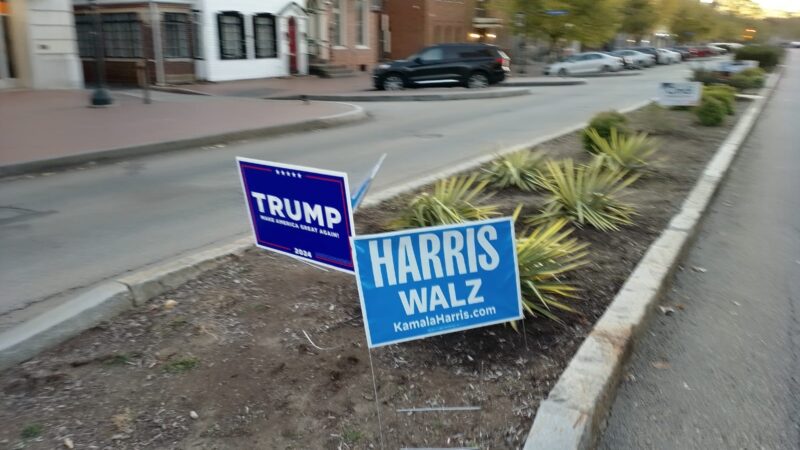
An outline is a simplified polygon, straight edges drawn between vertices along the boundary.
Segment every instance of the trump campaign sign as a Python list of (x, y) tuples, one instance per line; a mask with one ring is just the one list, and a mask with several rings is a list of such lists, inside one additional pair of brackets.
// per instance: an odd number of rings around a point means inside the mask
[(354, 268), (350, 239), (353, 233), (353, 223), (347, 175), (343, 173), (238, 157), (237, 162), (252, 229), (258, 247), (352, 274)]
[(368, 343), (370, 348), (520, 319), (523, 315), (512, 218), (506, 218), (353, 237), (358, 286)]

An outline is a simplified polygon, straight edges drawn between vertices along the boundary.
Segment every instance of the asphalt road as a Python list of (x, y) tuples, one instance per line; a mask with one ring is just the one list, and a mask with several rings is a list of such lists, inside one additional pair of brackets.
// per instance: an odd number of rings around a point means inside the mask
[(670, 316), (659, 315), (634, 352), (627, 380), (621, 385), (600, 448), (612, 450), (635, 449), (800, 449), (800, 177), (796, 176), (800, 163), (800, 127), (796, 126), (800, 111), (800, 52), (794, 49), (787, 72), (712, 206), (711, 212), (663, 304), (685, 307)]
[(689, 75), (688, 64), (649, 69), (640, 76), (615, 78), (593, 78), (584, 86), (532, 88), (533, 95), (506, 99), (411, 103), (365, 104), (375, 120), (358, 125), (235, 144), (220, 149), (201, 149), (139, 158), (80, 171), (70, 170), (42, 177), (0, 182), (0, 246), (0, 330), (27, 314), (48, 307), (60, 298), (110, 277), (227, 239), (248, 230), (234, 159), (237, 155), (313, 166), (349, 172), (352, 183), (358, 183), (383, 152), (389, 155), (373, 187), (373, 193), (508, 145), (518, 144), (587, 120), (598, 111), (624, 108), (654, 97), (658, 81), (681, 81)]

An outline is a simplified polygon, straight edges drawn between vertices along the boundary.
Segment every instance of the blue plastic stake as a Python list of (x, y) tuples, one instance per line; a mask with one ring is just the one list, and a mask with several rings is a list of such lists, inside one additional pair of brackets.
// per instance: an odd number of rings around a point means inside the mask
[(361, 184), (355, 194), (351, 200), (351, 206), (355, 212), (363, 200), (373, 180), (380, 169), (383, 162), (387, 156), (387, 154), (383, 154), (377, 163), (373, 168), (370, 174), (366, 180)]

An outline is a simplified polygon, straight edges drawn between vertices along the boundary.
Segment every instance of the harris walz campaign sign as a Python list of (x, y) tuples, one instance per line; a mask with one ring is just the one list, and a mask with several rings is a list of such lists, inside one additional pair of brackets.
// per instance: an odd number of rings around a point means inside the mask
[(347, 175), (343, 173), (238, 157), (237, 162), (251, 225), (257, 246), (326, 267), (352, 273), (354, 269), (350, 240), (353, 233), (353, 223)]
[(374, 235), (358, 236), (353, 239), (355, 251), (358, 286), (368, 343), (370, 348), (520, 319), (523, 315), (512, 218), (505, 218), (451, 225), (413, 229)]

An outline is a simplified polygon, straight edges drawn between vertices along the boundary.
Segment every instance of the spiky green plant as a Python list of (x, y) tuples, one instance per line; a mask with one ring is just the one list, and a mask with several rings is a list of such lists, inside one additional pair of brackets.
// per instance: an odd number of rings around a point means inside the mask
[(535, 317), (540, 315), (552, 320), (561, 322), (560, 318), (554, 313), (554, 309), (575, 313), (574, 309), (559, 299), (564, 298), (572, 299), (577, 298), (578, 288), (563, 279), (570, 272), (588, 263), (586, 249), (588, 245), (571, 236), (572, 228), (565, 228), (569, 221), (562, 218), (540, 226), (531, 231), (525, 238), (517, 239), (516, 246), (521, 288), (523, 295), (523, 306), (526, 312)]
[(523, 191), (529, 192), (536, 189), (536, 178), (542, 165), (545, 155), (542, 151), (531, 151), (526, 149), (500, 156), (492, 162), (483, 174), (482, 179), (487, 180), (491, 186), (499, 189), (503, 189), (509, 187), (515, 187)]
[(437, 182), (432, 193), (422, 193), (413, 198), (399, 220), (393, 223), (394, 228), (422, 227), (438, 225), (459, 223), (467, 221), (487, 219), (498, 214), (496, 206), (484, 204), (492, 195), (485, 193), (488, 180), (478, 181), (478, 172), (470, 176), (451, 177)]
[(618, 230), (620, 225), (632, 224), (631, 216), (635, 214), (632, 206), (620, 200), (621, 191), (635, 181), (638, 177), (623, 170), (606, 167), (602, 158), (595, 158), (587, 165), (575, 165), (572, 159), (566, 159), (562, 161), (548, 161), (545, 173), (537, 179), (537, 183), (550, 194), (541, 213), (531, 219), (530, 223), (536, 225), (560, 218), (566, 218), (578, 226), (589, 225), (601, 231)]
[(603, 138), (596, 130), (592, 129), (587, 131), (587, 134), (590, 138), (596, 154), (603, 158), (608, 166), (615, 169), (636, 170), (647, 166), (649, 160), (658, 148), (658, 143), (645, 133), (639, 133), (628, 135), (618, 133), (616, 129), (612, 129), (608, 139)]

